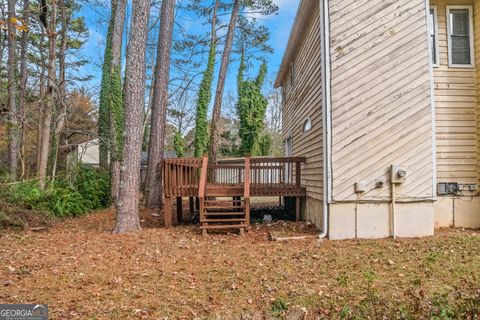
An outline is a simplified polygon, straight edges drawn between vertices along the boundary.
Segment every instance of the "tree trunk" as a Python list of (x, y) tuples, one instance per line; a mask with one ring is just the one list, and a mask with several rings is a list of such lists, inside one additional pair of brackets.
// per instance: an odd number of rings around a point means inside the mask
[(41, 139), (39, 169), (38, 175), (41, 189), (44, 189), (47, 176), (47, 170), (49, 154), (50, 139), (53, 113), (55, 104), (56, 66), (56, 41), (57, 37), (56, 30), (57, 0), (51, 0), (50, 5), (50, 23), (47, 32), (49, 41), (48, 60), (48, 73), (46, 99), (46, 104), (43, 121)]
[(162, 204), (162, 181), (161, 170), (158, 170), (163, 161), (165, 136), (165, 126), (168, 103), (168, 89), (170, 65), (170, 60), (174, 18), (175, 4), (175, 0), (162, 0), (160, 31), (159, 35), (156, 67), (154, 81), (154, 90), (152, 102), (151, 124), (148, 157), (148, 163), (145, 192), (146, 198), (146, 206), (151, 208), (161, 206)]
[(58, 87), (59, 96), (57, 108), (57, 118), (53, 136), (52, 149), (51, 151), (52, 155), (51, 159), (52, 163), (52, 170), (51, 172), (53, 181), (55, 178), (57, 169), (58, 153), (59, 142), (61, 133), (65, 124), (66, 116), (66, 79), (65, 75), (66, 71), (66, 62), (65, 57), (67, 49), (68, 39), (68, 22), (67, 7), (64, 0), (58, 0), (59, 4), (61, 24), (61, 29), (60, 36), (61, 40), (58, 58), (59, 62), (59, 82)]
[(222, 103), (224, 89), (226, 76), (229, 64), (236, 24), (240, 7), (240, 0), (234, 0), (233, 7), (224, 50), (219, 74), (213, 111), (210, 134), (209, 155), (209, 160), (214, 163), (217, 159), (220, 130), (220, 122)]
[(46, 74), (46, 66), (44, 62), (45, 61), (43, 51), (44, 53), (44, 42), (43, 31), (39, 40), (40, 62), (41, 66), (39, 84), (39, 101), (37, 101), (38, 107), (37, 132), (37, 160), (36, 164), (37, 174), (40, 172), (40, 168), (41, 150), (42, 142), (43, 124), (45, 105), (44, 101), (46, 94), (45, 90)]
[(124, 127), (124, 113), (121, 93), (122, 91), (121, 66), (121, 55), (126, 6), (126, 0), (114, 0), (112, 3), (113, 23), (112, 34), (112, 43), (111, 52), (112, 56), (110, 69), (111, 91), (113, 94), (110, 100), (109, 117), (110, 121), (110, 139), (112, 144), (111, 149), (111, 193), (112, 203), (116, 202), (118, 198), (120, 183), (120, 164), (122, 157), (123, 131)]
[[(25, 144), (24, 140), (25, 136), (25, 107), (26, 95), (28, 76), (27, 61), (28, 39), (28, 33), (23, 31), (21, 39), (20, 62), (20, 80), (19, 103), (19, 113), (21, 122), (20, 125), (20, 149), (21, 171), (21, 179), (25, 178), (25, 168), (27, 159), (25, 153)], [(28, 26), (29, 22), (29, 10), (30, 0), (24, 0), (23, 13), (23, 19)]]
[(17, 96), (17, 87), (16, 70), (17, 66), (16, 55), (16, 28), (14, 24), (14, 19), (16, 19), (15, 9), (16, 5), (16, 0), (8, 0), (8, 99), (9, 121), (8, 127), (9, 143), (9, 160), (10, 178), (13, 182), (17, 180), (19, 137), (18, 119)]
[(145, 103), (146, 61), (146, 46), (148, 35), (148, 24), (150, 13), (151, 0), (137, 0), (133, 2), (132, 15), (132, 20), (130, 30), (130, 38), (127, 50), (126, 70), (124, 92), (125, 122), (125, 134), (123, 150), (123, 154), (120, 189), (117, 205), (116, 225), (113, 233), (119, 233), (140, 230), (139, 211), (139, 199), (142, 134), (142, 123), (143, 111)]

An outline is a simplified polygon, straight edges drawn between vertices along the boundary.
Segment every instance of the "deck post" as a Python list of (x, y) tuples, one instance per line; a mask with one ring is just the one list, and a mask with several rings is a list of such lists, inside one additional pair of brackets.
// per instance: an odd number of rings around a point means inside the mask
[(251, 184), (250, 178), (251, 168), (250, 163), (251, 165), (251, 161), (250, 157), (246, 157), (245, 160), (245, 168), (244, 175), (245, 173), (244, 182), (244, 187), (245, 215), (247, 231), (249, 229), (250, 225), (250, 189), (251, 187), (250, 182)]
[(177, 222), (178, 224), (183, 223), (183, 204), (182, 197), (177, 197), (176, 203), (177, 211)]
[(296, 197), (296, 213), (295, 211), (296, 217), (296, 222), (300, 222), (300, 218), (301, 204), (301, 197)]
[(193, 197), (189, 197), (189, 211), (191, 216), (193, 216), (195, 211), (195, 198)]
[(301, 164), (300, 162), (296, 162), (296, 173), (295, 171), (296, 184), (297, 188), (300, 188), (301, 186)]
[(172, 199), (169, 197), (165, 197), (164, 212), (164, 221), (165, 227), (171, 227), (172, 225)]
[[(296, 179), (296, 185), (299, 190), (301, 187), (301, 164), (298, 160), (296, 163), (296, 173), (295, 171)], [(300, 221), (301, 201), (301, 197), (297, 196), (296, 199), (296, 222), (298, 222)]]

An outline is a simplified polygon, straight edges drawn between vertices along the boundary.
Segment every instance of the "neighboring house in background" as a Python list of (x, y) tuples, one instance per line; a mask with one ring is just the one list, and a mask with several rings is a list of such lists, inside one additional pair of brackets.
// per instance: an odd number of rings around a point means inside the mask
[(95, 139), (78, 144), (69, 147), (67, 158), (67, 168), (69, 168), (73, 165), (79, 163), (87, 165), (95, 168), (99, 167), (99, 139)]
[[(85, 142), (76, 145), (70, 146), (67, 157), (67, 171), (73, 165), (79, 163), (96, 168), (100, 167), (99, 166), (99, 142), (98, 138)], [(141, 179), (142, 183), (145, 181), (146, 169), (148, 161), (148, 152), (142, 152), (141, 157)], [(174, 152), (165, 151), (164, 156), (166, 158), (177, 158), (176, 153)]]
[(434, 228), (451, 226), (473, 228), (480, 228), (479, 165), (480, 141), (480, 1), (470, 0), (301, 0), (276, 83), (283, 91), (283, 128), (286, 150), (290, 155), (307, 157), (302, 184), (307, 187), (307, 198), (303, 208), (304, 218), (312, 220), (319, 227), (327, 227), (330, 239), (427, 236), (434, 234)]

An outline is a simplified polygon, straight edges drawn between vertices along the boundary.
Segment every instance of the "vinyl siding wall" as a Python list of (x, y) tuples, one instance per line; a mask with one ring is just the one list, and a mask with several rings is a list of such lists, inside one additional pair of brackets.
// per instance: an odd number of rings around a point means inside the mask
[[(320, 18), (319, 7), (317, 4), (312, 12), (298, 48), (294, 60), (294, 84), (291, 88), (284, 83), (285, 91), (283, 106), (283, 129), (284, 139), (291, 138), (293, 145), (293, 155), (308, 157), (302, 172), (304, 178), (302, 183), (307, 189), (307, 196), (314, 199), (323, 200), (323, 168), (322, 115), (322, 103), (320, 37)], [(310, 117), (312, 124), (312, 129), (308, 132), (303, 132), (304, 121)], [(289, 72), (285, 78), (291, 77)]]
[[(332, 70), (332, 129), (333, 201), (372, 200), (389, 200), (391, 188), (374, 189), (375, 182), (378, 178), (388, 183), (390, 165), (394, 164), (406, 166), (408, 170), (408, 181), (398, 187), (399, 201), (431, 198), (433, 191), (433, 167), (431, 81), (429, 64), (425, 0), (330, 0), (330, 22)], [(355, 182), (365, 181), (371, 190), (358, 198), (354, 189)]]
[(435, 95), (436, 120), (437, 162), (437, 179), (440, 182), (477, 183), (478, 179), (477, 115), (477, 103), (475, 83), (475, 68), (449, 68), (448, 54), (447, 5), (473, 5), (473, 1), (469, 0), (448, 1), (444, 0), (431, 0), (429, 4), (437, 6), (438, 26), (439, 67), (434, 67)]
[(475, 50), (476, 72), (476, 83), (477, 105), (477, 160), (478, 178), (478, 182), (480, 186), (480, 164), (478, 160), (480, 159), (480, 99), (480, 3), (477, 3), (474, 8), (475, 34)]

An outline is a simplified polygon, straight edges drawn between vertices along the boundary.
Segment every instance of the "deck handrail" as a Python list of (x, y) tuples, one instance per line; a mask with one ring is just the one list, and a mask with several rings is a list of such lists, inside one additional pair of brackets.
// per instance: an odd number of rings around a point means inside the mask
[(306, 157), (252, 157), (251, 159), (251, 163), (269, 163), (273, 162), (282, 163), (292, 162), (297, 163), (302, 163), (306, 162)]
[(250, 197), (250, 173), (251, 175), (250, 166), (250, 160), (252, 160), (248, 157), (246, 157), (245, 160), (244, 179), (244, 197), (245, 199), (249, 199)]
[(247, 228), (248, 229), (250, 225), (250, 202), (251, 188), (250, 177), (251, 179), (250, 162), (251, 161), (250, 157), (246, 157), (245, 159), (244, 180), (244, 203), (245, 217)]
[(205, 191), (207, 183), (207, 177), (208, 169), (207, 171), (208, 165), (208, 157), (203, 157), (202, 162), (200, 177), (199, 188), (198, 197), (200, 198), (204, 198), (205, 196)]

